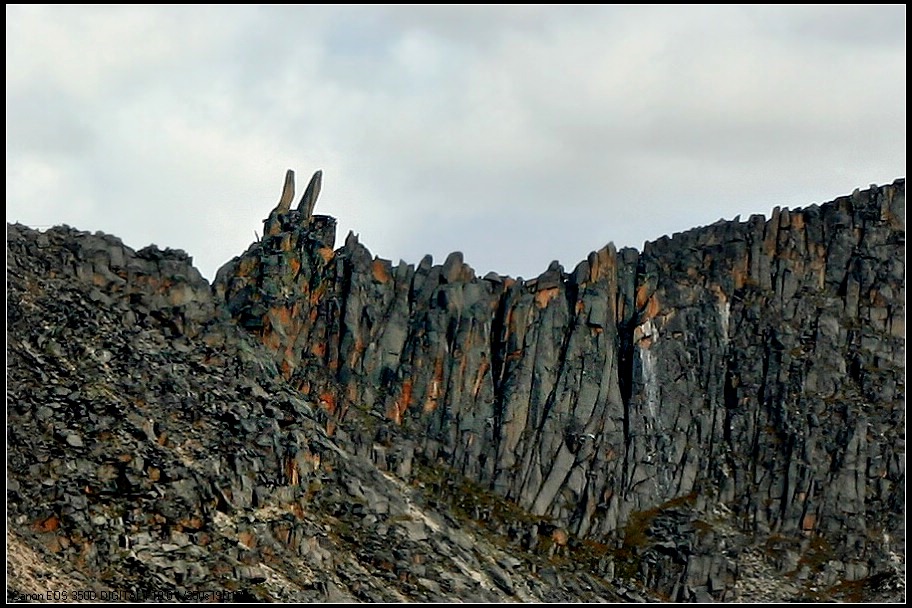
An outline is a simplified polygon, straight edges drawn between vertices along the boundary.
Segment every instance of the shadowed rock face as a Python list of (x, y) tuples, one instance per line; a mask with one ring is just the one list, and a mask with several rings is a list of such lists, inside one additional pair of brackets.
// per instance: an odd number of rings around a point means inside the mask
[(7, 600), (182, 601), (386, 602), (619, 601), (640, 597), (630, 585), (617, 589), (610, 581), (549, 560), (546, 556), (494, 544), (484, 530), (441, 498), (455, 482), (405, 453), (381, 455), (385, 445), (360, 444), (340, 433), (328, 437), (326, 414), (283, 381), (270, 352), (243, 331), (216, 304), (209, 287), (183, 252), (148, 247), (137, 253), (112, 236), (57, 227), (42, 233), (17, 225), (8, 226), (7, 531)]
[[(221, 269), (213, 287), (234, 318), (272, 350), (285, 379), (319, 402), (340, 426), (365, 412), (382, 417), (421, 452), (538, 515), (548, 516), (580, 537), (599, 537), (622, 530), (631, 517), (682, 497), (724, 505), (746, 532), (798, 539), (824, 537), (833, 548), (833, 558), (862, 573), (886, 551), (902, 551), (904, 464), (904, 179), (819, 205), (711, 225), (650, 242), (642, 253), (609, 245), (567, 272), (555, 262), (539, 277), (525, 282), (490, 274), (479, 279), (457, 251), (438, 266), (427, 256), (417, 266), (375, 258), (353, 235), (336, 251), (330, 217), (277, 214), (282, 226)], [(733, 579), (731, 564), (717, 564), (728, 582)]]
[(141, 591), (227, 589), (255, 598), (295, 601), (503, 600), (590, 601), (682, 600), (893, 599), (902, 595), (892, 574), (904, 561), (904, 179), (817, 206), (699, 228), (648, 244), (643, 252), (606, 246), (568, 272), (555, 262), (537, 279), (521, 281), (491, 273), (479, 279), (457, 251), (435, 266), (429, 256), (416, 265), (376, 259), (352, 234), (335, 250), (335, 218), (313, 214), (322, 178), (318, 171), (295, 210), (292, 172), (259, 240), (221, 269), (210, 289), (183, 252), (148, 247), (136, 253), (113, 237), (58, 227), (45, 233), (8, 225), (8, 546), (16, 549), (7, 593), (29, 591), (25, 553), (37, 551), (78, 586), (119, 583)]

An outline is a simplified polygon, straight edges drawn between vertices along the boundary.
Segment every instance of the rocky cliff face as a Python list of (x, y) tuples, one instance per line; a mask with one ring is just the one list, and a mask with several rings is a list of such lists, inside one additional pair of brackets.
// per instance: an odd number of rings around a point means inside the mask
[[(285, 383), (269, 352), (239, 329), (216, 304), (208, 286), (183, 252), (151, 247), (135, 252), (114, 237), (57, 227), (42, 234), (16, 224), (7, 228), (8, 332), (7, 599), (11, 601), (385, 601), (621, 601), (640, 598), (630, 585), (622, 586), (543, 555), (512, 551), (469, 517), (463, 508), (442, 500), (461, 486), (438, 471), (403, 460), (396, 476), (359, 455), (360, 445), (326, 434), (327, 416)], [(512, 513), (510, 504), (490, 500), (484, 504)]]
[[(790, 562), (800, 561), (810, 538), (825, 544), (842, 577), (864, 579), (888, 553), (903, 547), (904, 441), (904, 180), (859, 192), (818, 207), (773, 210), (772, 217), (720, 223), (649, 243), (643, 252), (606, 246), (568, 272), (554, 262), (539, 278), (525, 282), (495, 275), (477, 277), (456, 252), (436, 266), (428, 256), (416, 266), (376, 258), (351, 234), (336, 252), (332, 218), (279, 208), (267, 220), (264, 238), (219, 271), (214, 288), (235, 319), (272, 350), (286, 380), (316, 399), (340, 426), (365, 411), (384, 420), (378, 433), (396, 433), (399, 443), (453, 469), (536, 515), (546, 516), (582, 539), (621, 534), (632, 519), (671, 501), (723, 505), (739, 529), (762, 538), (781, 538)], [(721, 589), (736, 579), (737, 564), (719, 555), (679, 554), (687, 572), (683, 581), (653, 581), (669, 594), (685, 586)], [(703, 576), (711, 570), (717, 573), (715, 584)]]
[(416, 266), (375, 258), (352, 234), (335, 250), (335, 219), (313, 214), (322, 178), (317, 173), (294, 211), (292, 175), (258, 242), (220, 269), (211, 291), (183, 254), (151, 248), (135, 253), (110, 237), (57, 230), (43, 234), (8, 226), (10, 519), (15, 534), (80, 565), (79, 575), (99, 578), (106, 567), (127, 581), (155, 571), (161, 582), (186, 590), (240, 579), (243, 593), (279, 598), (438, 599), (641, 599), (639, 595), (674, 600), (892, 598), (903, 595), (904, 532), (904, 180), (812, 207), (714, 224), (647, 244), (643, 252), (606, 246), (568, 272), (554, 262), (539, 278), (523, 281), (493, 274), (478, 278), (457, 252), (436, 266), (428, 256)]

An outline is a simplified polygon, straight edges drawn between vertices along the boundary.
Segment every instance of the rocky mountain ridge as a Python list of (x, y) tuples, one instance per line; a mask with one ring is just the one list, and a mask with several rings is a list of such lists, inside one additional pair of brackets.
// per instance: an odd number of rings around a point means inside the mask
[(719, 223), (648, 243), (643, 252), (606, 246), (568, 272), (555, 263), (535, 280), (519, 281), (492, 273), (478, 278), (455, 252), (442, 265), (393, 263), (374, 257), (353, 235), (336, 251), (334, 218), (313, 214), (322, 177), (317, 173), (294, 211), (292, 173), (259, 241), (221, 269), (210, 289), (184, 253), (150, 248), (135, 253), (114, 238), (58, 228), (42, 234), (8, 225), (8, 379), (9, 517), (15, 542), (55, 554), (96, 585), (108, 579), (189, 591), (203, 586), (274, 599), (402, 599), (699, 600), (898, 597), (904, 588), (904, 372), (904, 179), (822, 205)]

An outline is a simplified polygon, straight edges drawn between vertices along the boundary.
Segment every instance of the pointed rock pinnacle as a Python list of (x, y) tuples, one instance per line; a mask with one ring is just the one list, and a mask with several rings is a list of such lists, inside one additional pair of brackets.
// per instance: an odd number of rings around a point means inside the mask
[(321, 190), (322, 176), (322, 170), (318, 170), (313, 175), (299, 203), (298, 210), (302, 220), (306, 220), (312, 217), (316, 202)]
[(290, 209), (291, 204), (294, 197), (295, 191), (294, 171), (289, 168), (286, 173), (282, 194), (278, 205), (276, 209), (277, 213), (287, 213)]

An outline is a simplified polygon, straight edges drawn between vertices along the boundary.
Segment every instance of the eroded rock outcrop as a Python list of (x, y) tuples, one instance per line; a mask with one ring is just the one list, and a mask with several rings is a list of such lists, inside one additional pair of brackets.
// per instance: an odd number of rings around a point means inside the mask
[[(408, 454), (392, 469), (371, 450), (326, 432), (327, 414), (285, 383), (271, 355), (220, 311), (208, 286), (183, 252), (146, 248), (137, 253), (113, 237), (60, 227), (42, 233), (17, 225), (8, 226), (7, 511), (8, 601), (167, 601), (403, 602), (618, 601), (626, 598), (612, 584), (531, 553), (512, 554), (491, 541), (482, 529), (422, 489), (388, 473), (413, 474), (412, 459)], [(444, 485), (444, 479), (425, 470), (420, 477)], [(535, 572), (549, 567), (550, 579), (538, 579)]]
[(288, 172), (278, 204), (266, 218), (263, 238), (221, 269), (210, 289), (184, 252), (150, 247), (135, 252), (114, 237), (57, 227), (44, 233), (8, 224), (8, 600), (41, 591), (40, 579), (82, 589), (192, 595), (203, 590), (233, 592), (222, 599), (305, 601), (543, 601), (896, 600), (904, 597), (904, 179), (816, 206), (706, 226), (649, 243), (642, 252), (605, 246), (569, 271), (554, 261), (540, 277), (524, 281), (492, 273), (478, 278), (457, 251), (435, 266), (430, 256), (415, 264), (378, 259), (352, 234), (335, 250), (335, 218), (313, 214), (323, 174), (315, 174), (294, 210), (294, 173)]
[[(232, 315), (272, 351), (285, 379), (315, 400), (332, 416), (330, 431), (368, 416), (376, 420), (376, 436), (394, 435), (432, 461), (442, 463), (536, 515), (547, 517), (582, 539), (621, 536), (664, 504), (688, 505), (703, 514), (719, 503), (739, 530), (759, 538), (779, 538), (794, 555), (807, 556), (813, 538), (841, 580), (865, 579), (904, 544), (904, 179), (816, 206), (716, 224), (650, 242), (643, 252), (606, 246), (568, 272), (555, 262), (540, 277), (526, 282), (490, 274), (480, 279), (457, 252), (436, 266), (428, 256), (416, 265), (377, 259), (351, 233), (336, 251), (333, 219), (304, 210), (272, 212), (264, 238), (220, 270), (213, 287)], [(672, 559), (681, 566), (675, 576), (654, 575), (653, 586), (676, 599), (701, 597), (728, 598), (737, 576), (737, 560), (721, 556), (717, 544), (695, 542)]]

